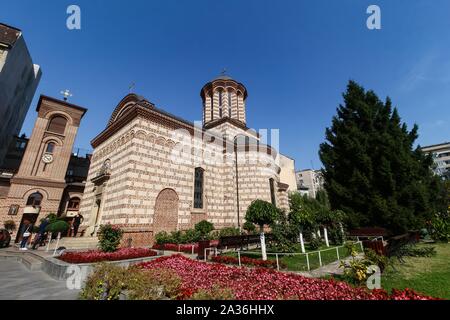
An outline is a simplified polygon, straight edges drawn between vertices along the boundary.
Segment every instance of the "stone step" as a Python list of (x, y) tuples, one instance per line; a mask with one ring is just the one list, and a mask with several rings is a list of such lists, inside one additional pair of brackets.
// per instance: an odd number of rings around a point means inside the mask
[(8, 250), (4, 252), (0, 253), (0, 259), (4, 259), (20, 261), (28, 270), (32, 271), (36, 271), (41, 270), (43, 262), (43, 258), (29, 251), (18, 252), (13, 250)]

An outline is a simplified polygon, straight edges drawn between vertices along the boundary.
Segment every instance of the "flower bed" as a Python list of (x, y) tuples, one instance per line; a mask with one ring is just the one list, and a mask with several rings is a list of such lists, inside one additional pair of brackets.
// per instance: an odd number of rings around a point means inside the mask
[[(156, 250), (164, 250), (180, 252), (188, 253), (192, 253), (192, 246), (194, 246), (194, 253), (198, 253), (198, 243), (184, 244), (167, 243), (165, 244), (154, 244), (152, 248)], [(218, 241), (217, 240), (213, 240), (209, 243), (211, 243), (211, 247), (214, 247), (218, 245)]]
[(376, 290), (370, 291), (364, 288), (355, 288), (344, 282), (303, 277), (299, 275), (280, 272), (274, 270), (261, 268), (242, 268), (215, 263), (205, 263), (189, 259), (180, 255), (159, 258), (139, 265), (146, 269), (152, 269), (163, 268), (172, 270), (182, 279), (181, 290), (181, 299), (187, 299), (200, 290), (207, 290), (214, 286), (231, 289), (234, 299), (243, 300), (263, 300), (290, 299), (313, 300), (385, 300), (389, 299), (402, 300), (427, 300), (432, 298), (418, 294), (411, 290), (395, 291), (390, 296), (385, 290)]
[[(241, 256), (240, 261), (241, 259), (241, 265), (245, 265), (259, 267), (272, 268), (276, 269), (277, 267), (277, 262), (273, 260), (267, 260), (265, 261), (260, 259), (248, 258), (250, 257)], [(238, 258), (233, 257), (229, 256), (213, 256), (211, 260), (218, 263), (233, 264), (237, 265), (240, 263), (239, 262)], [(285, 268), (286, 266), (280, 262), (279, 263), (280, 268)]]
[(124, 248), (111, 253), (94, 250), (87, 251), (83, 252), (66, 252), (61, 255), (59, 259), (66, 262), (78, 264), (79, 263), (90, 263), (106, 261), (115, 261), (131, 259), (147, 257), (155, 256), (158, 254), (154, 251), (149, 249), (141, 248)]

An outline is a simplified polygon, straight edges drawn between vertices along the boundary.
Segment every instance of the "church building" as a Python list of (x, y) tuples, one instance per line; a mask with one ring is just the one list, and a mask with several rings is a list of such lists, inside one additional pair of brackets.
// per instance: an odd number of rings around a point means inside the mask
[(192, 123), (162, 110), (144, 98), (135, 94), (128, 94), (115, 108), (105, 129), (90, 142), (94, 150), (80, 209), (83, 218), (84, 237), (95, 236), (100, 225), (110, 223), (125, 229), (124, 242), (136, 246), (151, 244), (157, 232), (190, 229), (202, 219), (213, 223), (217, 229), (230, 226), (241, 227), (245, 221), (246, 209), (254, 199), (261, 199), (271, 202), (281, 209), (288, 210), (288, 193), (289, 185), (280, 180), (280, 167), (278, 163), (279, 152), (269, 145), (261, 135), (247, 127), (246, 118), (247, 91), (244, 85), (223, 74), (202, 87), (200, 94), (203, 105), (203, 115), (201, 123)]

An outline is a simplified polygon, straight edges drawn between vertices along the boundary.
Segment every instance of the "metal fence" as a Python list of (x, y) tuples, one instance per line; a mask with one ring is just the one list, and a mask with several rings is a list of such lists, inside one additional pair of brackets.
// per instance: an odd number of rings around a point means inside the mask
[[(342, 258), (339, 253), (339, 249), (346, 247), (343, 245), (331, 248), (303, 253), (274, 253), (268, 252), (266, 256), (275, 256), (276, 263), (277, 267), (277, 270), (280, 270), (280, 257), (287, 256), (298, 256), (300, 255), (305, 256), (307, 268), (308, 271), (311, 271), (310, 256), (317, 254), (319, 261), (319, 266), (322, 267), (323, 265), (322, 257), (322, 253), (335, 250), (337, 259), (332, 262), (338, 261)], [(236, 250), (238, 258), (238, 265), (242, 267), (241, 260), (241, 255), (246, 254), (254, 254), (261, 255), (263, 254), (259, 251)], [(214, 255), (217, 256), (217, 248), (213, 247), (209, 248), (204, 248), (204, 260), (207, 261), (207, 253), (214, 251)], [(359, 245), (362, 252), (364, 251), (363, 244), (360, 240), (354, 244)]]

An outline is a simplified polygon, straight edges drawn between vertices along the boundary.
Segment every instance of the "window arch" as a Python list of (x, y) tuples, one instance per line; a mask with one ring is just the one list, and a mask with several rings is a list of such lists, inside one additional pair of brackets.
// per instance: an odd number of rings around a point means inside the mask
[(79, 210), (80, 204), (81, 201), (79, 197), (74, 197), (70, 199), (68, 203), (67, 210)]
[(203, 209), (203, 199), (204, 179), (204, 169), (200, 167), (195, 168), (194, 185), (194, 208), (199, 209)]
[(57, 115), (53, 117), (52, 117), (48, 124), (47, 131), (59, 134), (64, 134), (66, 125), (67, 123), (67, 119), (62, 116)]
[(32, 207), (40, 206), (42, 202), (43, 197), (41, 193), (37, 192), (36, 192), (32, 194), (28, 197), (26, 204), (28, 206), (34, 206)]
[(232, 115), (232, 92), (230, 91), (228, 91), (228, 115), (231, 119)]
[(275, 189), (274, 180), (275, 179), (271, 178), (269, 180), (270, 187), (271, 203), (274, 205), (276, 205), (275, 193)]
[(46, 147), (46, 153), (48, 153), (53, 154), (54, 152), (54, 151), (56, 144), (53, 142), (49, 142)]

